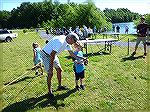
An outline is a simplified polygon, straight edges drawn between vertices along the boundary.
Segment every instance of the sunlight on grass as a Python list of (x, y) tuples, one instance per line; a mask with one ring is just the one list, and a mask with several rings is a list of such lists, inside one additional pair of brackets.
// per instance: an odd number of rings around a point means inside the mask
[[(24, 74), (21, 78), (4, 88), (3, 89), (3, 96), (2, 100), (4, 112), (9, 111), (48, 111), (54, 111), (58, 110), (67, 112), (67, 110), (75, 111), (80, 112), (91, 112), (91, 111), (95, 112), (97, 109), (104, 112), (108, 110), (117, 110), (114, 112), (120, 112), (119, 109), (122, 112), (125, 110), (139, 110), (144, 109), (144, 110), (149, 108), (148, 102), (149, 98), (149, 91), (150, 83), (149, 85), (150, 78), (148, 74), (150, 74), (149, 70), (150, 66), (149, 63), (150, 61), (148, 57), (144, 58), (141, 57), (133, 59), (129, 58), (129, 55), (127, 55), (127, 47), (122, 47), (113, 45), (111, 54), (103, 52), (104, 53), (97, 53), (99, 50), (97, 46), (92, 45), (88, 47), (88, 53), (92, 52), (97, 54), (88, 56), (89, 64), (86, 66), (85, 81), (84, 81), (86, 89), (83, 91), (74, 91), (75, 84), (74, 80), (73, 65), (72, 59), (68, 59), (67, 57), (69, 54), (65, 50), (59, 57), (63, 69), (62, 84), (68, 86), (69, 90), (60, 91), (56, 91), (58, 85), (56, 76), (56, 72), (54, 69), (54, 76), (52, 80), (52, 85), (56, 99), (56, 100), (52, 102), (48, 100), (46, 95), (47, 93), (46, 72), (43, 76), (36, 77), (35, 72), (30, 70), (33, 66), (33, 60), (32, 42), (38, 42), (42, 48), (45, 44), (45, 40), (40, 38), (36, 32), (29, 32), (25, 35), (22, 31), (18, 31), (19, 35), (13, 42), (9, 43), (0, 43), (0, 48), (3, 47), (3, 58), (3, 69), (0, 69), (2, 72), (3, 81), (2, 79), (3, 88), (5, 86), (15, 79)], [(142, 48), (139, 48), (136, 56), (143, 54)], [(135, 37), (129, 35), (132, 40)], [(98, 46), (102, 48), (103, 44)], [(131, 47), (130, 52), (134, 49)]]

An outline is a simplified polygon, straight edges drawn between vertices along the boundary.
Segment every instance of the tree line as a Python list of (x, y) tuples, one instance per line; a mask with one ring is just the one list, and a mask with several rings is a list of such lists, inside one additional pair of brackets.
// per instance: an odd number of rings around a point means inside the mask
[(11, 12), (3, 10), (4, 11), (0, 11), (0, 28), (10, 28), (8, 29), (17, 28), (33, 28), (42, 27), (47, 28), (54, 27), (52, 28), (63, 27), (67, 27), (65, 28), (78, 26), (82, 27), (84, 25), (88, 26), (92, 28), (95, 26), (98, 28), (106, 26), (109, 30), (112, 26), (112, 23), (121, 22), (130, 22), (135, 20), (139, 18), (140, 15), (138, 13), (134, 13), (127, 9), (121, 8), (120, 8), (116, 10), (112, 9), (108, 9), (108, 8), (103, 11), (102, 11), (98, 8), (97, 8), (93, 2), (89, 2), (84, 4), (77, 4), (72, 2), (72, 3), (69, 2), (65, 4), (60, 4), (62, 3), (56, 2), (52, 3), (52, 0), (48, 1), (44, 0), (46, 1), (36, 3), (24, 2), (19, 6), (21, 7), (14, 8)]

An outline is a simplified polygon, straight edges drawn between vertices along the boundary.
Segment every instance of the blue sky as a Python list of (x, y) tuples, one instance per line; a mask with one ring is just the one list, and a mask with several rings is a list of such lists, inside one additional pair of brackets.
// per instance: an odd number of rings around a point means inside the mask
[[(93, 0), (96, 6), (102, 10), (106, 8), (110, 8), (114, 9), (121, 8), (127, 8), (133, 12), (136, 12), (142, 14), (150, 13), (150, 0)], [(5, 10), (10, 11), (14, 8), (15, 8), (19, 7), (22, 2), (40, 2), (44, 0), (0, 0), (0, 10)], [(71, 2), (82, 3), (86, 1), (87, 0), (70, 0)], [(68, 1), (66, 0), (58, 0), (62, 3), (66, 3)]]

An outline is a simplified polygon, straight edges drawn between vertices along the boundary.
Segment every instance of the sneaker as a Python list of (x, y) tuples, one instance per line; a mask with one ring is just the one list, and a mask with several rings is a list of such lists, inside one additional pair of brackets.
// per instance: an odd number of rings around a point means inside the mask
[(76, 88), (77, 91), (78, 89), (78, 92), (80, 87), (78, 85), (74, 87)]
[(69, 89), (65, 86), (58, 86), (58, 89), (56, 90), (66, 90)]
[(131, 55), (132, 56), (134, 56), (136, 54), (135, 50)]
[(38, 72), (36, 72), (35, 75), (38, 75)]
[(148, 53), (144, 53), (144, 56), (148, 55), (146, 54)]
[(83, 91), (85, 89), (84, 85), (80, 85), (80, 87)]

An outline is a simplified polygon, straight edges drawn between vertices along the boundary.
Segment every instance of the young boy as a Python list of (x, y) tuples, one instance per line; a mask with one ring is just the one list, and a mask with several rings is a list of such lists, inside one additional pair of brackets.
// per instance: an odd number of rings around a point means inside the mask
[[(74, 87), (78, 90), (81, 88), (83, 91), (85, 89), (84, 84), (83, 86), (84, 72), (85, 69), (84, 62), (82, 59), (74, 59), (74, 66), (73, 66), (75, 74), (75, 80), (76, 86)], [(78, 56), (83, 57), (82, 47), (80, 43), (75, 43), (74, 46), (75, 50), (74, 54)], [(80, 88), (78, 85), (78, 81), (80, 78)]]
[(32, 47), (33, 45), (33, 54), (34, 52), (33, 60), (36, 72), (35, 75), (36, 75), (40, 74), (38, 72), (38, 68), (42, 69), (41, 70), (41, 75), (43, 75), (42, 62), (41, 53), (41, 49), (38, 44), (39, 43), (33, 43)]

